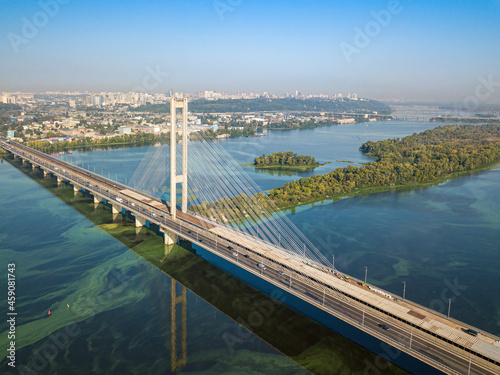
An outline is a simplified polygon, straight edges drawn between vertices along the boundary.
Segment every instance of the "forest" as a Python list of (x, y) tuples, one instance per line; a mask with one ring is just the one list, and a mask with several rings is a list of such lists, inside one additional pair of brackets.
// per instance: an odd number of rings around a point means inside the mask
[[(416, 188), (474, 171), (486, 168), (500, 161), (500, 123), (483, 125), (447, 125), (402, 138), (391, 139), (375, 142), (369, 141), (361, 145), (360, 151), (376, 160), (361, 166), (349, 166), (336, 169), (327, 174), (308, 177), (293, 181), (270, 191), (268, 196), (270, 200), (266, 203), (261, 193), (253, 197), (240, 196), (236, 199), (223, 199), (198, 206), (192, 206), (192, 210), (198, 210), (216, 219), (222, 216), (223, 221), (234, 215), (240, 219), (255, 217), (258, 213), (265, 214), (275, 205), (280, 208), (287, 208), (306, 203), (349, 195), (368, 193), (401, 188), (406, 189)], [(249, 209), (249, 202), (256, 202), (256, 206)]]
[(267, 156), (264, 154), (254, 159), (253, 165), (257, 168), (280, 167), (295, 167), (293, 166), (302, 167), (302, 166), (309, 167), (315, 167), (320, 165), (320, 163), (316, 162), (315, 158), (308, 155), (299, 155), (291, 151), (283, 152), (285, 151), (281, 151), (276, 153), (273, 153)]
[(232, 138), (247, 136), (254, 135), (256, 132), (256, 126), (246, 126), (242, 129), (234, 128), (230, 129), (222, 127), (215, 131), (211, 129), (208, 129), (197, 132), (190, 133), (190, 140), (195, 141), (199, 141), (210, 140), (215, 139), (217, 135), (228, 134)]
[(375, 142), (370, 141), (361, 145), (360, 150), (365, 154), (377, 160), (362, 166), (349, 166), (336, 169), (328, 174), (312, 176), (291, 182), (270, 191), (269, 196), (279, 207), (288, 207), (304, 203), (351, 193), (368, 188), (380, 188), (386, 190), (397, 187), (415, 187), (455, 173), (476, 170), (500, 161), (500, 125), (496, 124), (480, 125), (450, 125), (440, 127), (399, 139), (391, 139)]
[(111, 137), (103, 137), (99, 139), (96, 139), (89, 137), (77, 139), (70, 141), (62, 141), (53, 143), (37, 141), (28, 142), (27, 146), (46, 153), (51, 153), (82, 148), (86, 148), (107, 147), (128, 145), (137, 146), (149, 145), (158, 143), (167, 144), (170, 142), (170, 133), (153, 134), (151, 133), (138, 133), (134, 134), (122, 135)]

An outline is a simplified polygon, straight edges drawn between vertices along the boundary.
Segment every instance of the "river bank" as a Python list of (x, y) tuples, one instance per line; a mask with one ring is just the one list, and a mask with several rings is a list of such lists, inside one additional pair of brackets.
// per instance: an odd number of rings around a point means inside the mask
[(243, 166), (251, 166), (257, 170), (261, 170), (266, 171), (266, 170), (273, 171), (284, 171), (297, 172), (312, 171), (318, 167), (326, 165), (332, 162), (326, 162), (324, 163), (317, 163), (313, 165), (297, 165), (283, 166), (279, 165), (261, 166), (257, 166), (251, 163), (243, 164)]
[(295, 205), (353, 193), (372, 191), (384, 191), (396, 189), (410, 189), (431, 184), (443, 179), (448, 179), (461, 172), (470, 173), (475, 170), (487, 167), (500, 161), (500, 124), (478, 126), (468, 125), (455, 126), (451, 125), (440, 127), (400, 139), (389, 139), (375, 142), (369, 141), (362, 144), (360, 150), (366, 155), (377, 160), (359, 167), (350, 166), (336, 169), (324, 175), (310, 177), (287, 183), (281, 187), (273, 189), (269, 192), (270, 199), (279, 207), (290, 207)]
[(500, 167), (500, 161), (496, 161), (482, 167), (467, 171), (457, 172), (451, 173), (447, 175), (441, 176), (432, 181), (426, 182), (398, 185), (378, 186), (359, 188), (347, 193), (340, 193), (326, 198), (307, 201), (284, 207), (280, 207), (280, 210), (294, 213), (296, 208), (303, 206), (313, 205), (316, 203), (322, 203), (335, 202), (345, 198), (368, 195), (393, 191), (409, 191), (421, 189), (439, 185), (458, 178), (493, 169)]

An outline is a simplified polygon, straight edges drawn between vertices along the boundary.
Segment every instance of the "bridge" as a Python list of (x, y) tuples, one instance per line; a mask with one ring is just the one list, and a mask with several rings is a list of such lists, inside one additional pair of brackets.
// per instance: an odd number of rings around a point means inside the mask
[[(15, 142), (0, 137), (0, 146), (15, 157), (43, 171), (44, 176), (54, 176), (59, 184), (66, 183), (73, 185), (75, 193), (81, 191), (92, 195), (95, 203), (110, 205), (113, 215), (128, 213), (135, 217), (135, 227), (156, 225), (163, 234), (165, 245), (169, 246), (178, 242), (180, 238), (192, 242), (193, 248), (202, 250), (223, 269), (265, 292), (278, 289), (289, 295), (285, 304), (328, 327), (340, 333), (354, 333), (358, 338), (352, 340), (380, 355), (381, 342), (406, 354), (405, 363), (394, 362), (411, 372), (420, 364), (447, 374), (500, 374), (500, 339), (476, 328), (477, 335), (470, 335), (470, 326), (442, 315), (343, 274), (334, 268), (315, 261), (303, 255), (191, 212), (187, 211), (187, 159), (186, 116), (183, 115), (182, 125), (183, 141), (182, 175), (177, 177), (175, 163), (171, 168), (171, 189), (175, 191), (177, 182), (182, 184), (182, 207), (177, 207), (175, 194), (171, 194), (171, 202), (167, 204), (158, 198)], [(172, 144), (176, 144), (175, 112), (177, 107), (187, 111), (187, 103), (172, 102), (173, 116), (171, 132)], [(175, 148), (172, 149), (171, 164), (175, 159)], [(178, 296), (171, 294), (174, 301), (180, 300)]]
[(421, 121), (430, 121), (433, 119), (439, 119), (443, 121), (450, 120), (468, 122), (468, 121), (477, 122), (488, 122), (498, 120), (497, 118), (489, 118), (473, 116), (461, 116), (457, 117), (448, 115), (446, 116), (430, 113), (433, 111), (415, 111), (401, 112), (395, 111), (389, 115), (369, 113), (371, 114), (353, 113), (346, 112), (342, 113), (335, 113), (335, 115), (344, 117), (359, 117), (377, 120), (388, 120), (410, 121), (414, 122)]

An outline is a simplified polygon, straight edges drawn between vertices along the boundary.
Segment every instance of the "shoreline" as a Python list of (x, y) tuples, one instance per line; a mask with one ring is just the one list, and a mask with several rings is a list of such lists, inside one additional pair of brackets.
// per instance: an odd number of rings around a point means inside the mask
[(359, 188), (353, 191), (346, 193), (337, 194), (333, 196), (322, 198), (300, 203), (295, 205), (287, 206), (283, 207), (277, 206), (278, 210), (283, 211), (289, 211), (293, 214), (296, 208), (309, 205), (313, 205), (319, 202), (323, 203), (331, 201), (333, 203), (342, 199), (357, 196), (367, 195), (391, 191), (411, 191), (438, 185), (455, 179), (461, 177), (484, 171), (491, 170), (500, 165), (500, 160), (494, 162), (478, 168), (468, 171), (454, 172), (444, 176), (439, 177), (432, 181), (426, 182), (402, 185), (391, 185), (367, 187)]
[(314, 165), (306, 165), (284, 166), (275, 165), (269, 166), (261, 166), (259, 167), (251, 163), (243, 164), (243, 166), (250, 166), (254, 168), (256, 170), (260, 170), (283, 171), (287, 171), (292, 172), (296, 171), (299, 172), (312, 171), (317, 168), (324, 165), (331, 164), (331, 162), (328, 162), (324, 163), (318, 163)]

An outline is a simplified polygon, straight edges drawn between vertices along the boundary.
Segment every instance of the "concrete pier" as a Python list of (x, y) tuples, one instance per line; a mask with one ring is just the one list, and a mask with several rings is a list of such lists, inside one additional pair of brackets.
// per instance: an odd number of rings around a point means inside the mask
[(120, 206), (113, 203), (111, 204), (112, 208), (112, 214), (117, 214), (121, 212), (122, 210), (122, 208)]
[(142, 227), (146, 225), (146, 218), (139, 216), (136, 215), (135, 218), (135, 227), (140, 228), (138, 227)]
[(170, 231), (166, 228), (162, 227), (160, 227), (160, 231), (164, 233), (164, 244), (166, 245), (170, 245), (177, 244), (178, 240), (178, 236), (177, 234)]
[(103, 199), (103, 197), (98, 195), (98, 194), (93, 193), (93, 196), (94, 204), (97, 204), (102, 203)]

